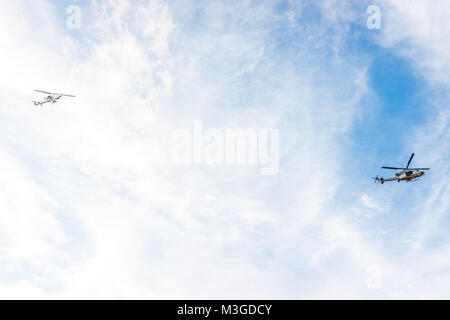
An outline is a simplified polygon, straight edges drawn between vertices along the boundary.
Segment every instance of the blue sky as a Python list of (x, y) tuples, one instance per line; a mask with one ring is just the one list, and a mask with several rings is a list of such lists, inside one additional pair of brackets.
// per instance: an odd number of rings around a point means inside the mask
[[(27, 298), (187, 298), (191, 299), (242, 298), (448, 298), (450, 294), (448, 218), (449, 206), (448, 170), (450, 55), (446, 40), (450, 7), (446, 1), (343, 1), (199, 1), (195, 0), (87, 1), (23, 0), (0, 4), (0, 20), (3, 25), (1, 67), (6, 76), (1, 79), (0, 137), (1, 191), (0, 214), (0, 296)], [(256, 166), (174, 166), (167, 161), (171, 131), (191, 128), (197, 120), (206, 128), (278, 129), (280, 133), (280, 161), (277, 175), (261, 176)], [(382, 165), (403, 166), (415, 151), (414, 165), (433, 168), (419, 182), (375, 185), (370, 177), (393, 174), (380, 169)], [(77, 98), (41, 110), (31, 107), (35, 88), (77, 94)], [(366, 8), (373, 4), (381, 8), (382, 30), (368, 30)], [(79, 5), (82, 15), (81, 29), (66, 28), (69, 5)]]

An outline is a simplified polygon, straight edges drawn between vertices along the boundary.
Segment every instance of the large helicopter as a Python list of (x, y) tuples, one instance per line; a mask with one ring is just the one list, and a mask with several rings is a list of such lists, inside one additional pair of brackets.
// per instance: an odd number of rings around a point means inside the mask
[(375, 182), (379, 182), (384, 185), (384, 182), (395, 181), (399, 181), (397, 182), (404, 181), (409, 182), (421, 177), (425, 175), (425, 171), (430, 170), (430, 168), (409, 168), (409, 166), (415, 154), (413, 153), (410, 158), (405, 168), (387, 167), (382, 167), (382, 169), (397, 170), (402, 170), (398, 173), (396, 173), (396, 177), (386, 179), (377, 177), (372, 179), (376, 180), (375, 181)]

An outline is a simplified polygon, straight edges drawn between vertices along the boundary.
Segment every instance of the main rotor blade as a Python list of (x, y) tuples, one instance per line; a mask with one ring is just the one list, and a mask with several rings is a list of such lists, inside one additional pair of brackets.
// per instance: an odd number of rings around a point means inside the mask
[(34, 90), (34, 91), (46, 94), (53, 94), (55, 93), (44, 91), (38, 90)]
[(50, 92), (38, 90), (34, 90), (34, 91), (46, 94), (52, 95), (56, 95), (70, 97), (76, 98), (75, 97), (74, 95), (63, 94)]
[(415, 154), (413, 153), (412, 152), (411, 158), (410, 158), (406, 167), (406, 169), (408, 169), (411, 162)]
[(402, 168), (388, 167), (382, 167), (382, 169), (398, 170), (403, 170), (406, 168)]
[(71, 97), (75, 98), (77, 96), (72, 95), (62, 94), (56, 94), (58, 95), (67, 97)]
[(429, 168), (409, 168), (409, 170), (425, 170), (423, 171), (428, 170), (432, 170)]

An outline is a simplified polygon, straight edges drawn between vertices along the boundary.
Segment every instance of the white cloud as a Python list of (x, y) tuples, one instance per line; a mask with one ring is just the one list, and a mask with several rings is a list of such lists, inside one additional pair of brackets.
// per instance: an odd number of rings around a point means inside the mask
[(370, 209), (378, 209), (379, 207), (377, 203), (373, 200), (373, 198), (368, 195), (364, 193), (360, 198), (361, 201), (364, 206)]
[(419, 71), (424, 73), (428, 80), (442, 82), (447, 85), (450, 82), (448, 70), (450, 67), (450, 47), (447, 40), (447, 36), (450, 31), (450, 25), (448, 22), (448, 17), (450, 13), (450, 8), (447, 1), (443, 0), (432, 1), (428, 0), (423, 1), (415, 0), (397, 1), (385, 0), (380, 2), (383, 7), (383, 16), (385, 28), (383, 35), (382, 43), (387, 46), (397, 48), (399, 52), (414, 61)]

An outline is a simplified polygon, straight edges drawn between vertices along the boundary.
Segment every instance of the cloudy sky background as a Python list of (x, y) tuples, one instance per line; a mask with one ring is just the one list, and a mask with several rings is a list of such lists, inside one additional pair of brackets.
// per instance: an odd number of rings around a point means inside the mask
[[(450, 298), (449, 175), (449, 151), (450, 21), (450, 5), (447, 0), (317, 1), (223, 1), (181, 0), (159, 1), (71, 1), (23, 0), (0, 2), (0, 166), (0, 298), (63, 298), (235, 299), (366, 298)], [(258, 166), (174, 166), (164, 160), (171, 146), (167, 138), (174, 129), (191, 129), (194, 121), (202, 121), (204, 128), (276, 128), (280, 130), (280, 167), (277, 176), (260, 176)], [(419, 182), (377, 185), (369, 177), (391, 174), (378, 169), (383, 165), (402, 166), (415, 151), (414, 166), (433, 167)], [(74, 93), (77, 97), (43, 109), (33, 107), (34, 89)], [(373, 4), (381, 8), (382, 30), (368, 30), (366, 8)], [(77, 4), (83, 12), (81, 29), (67, 29), (68, 6)]]

